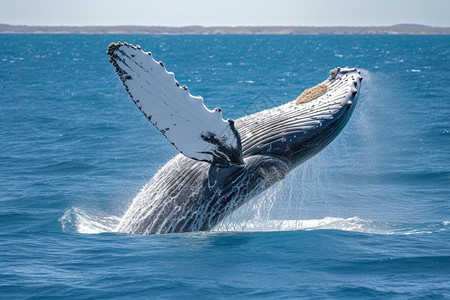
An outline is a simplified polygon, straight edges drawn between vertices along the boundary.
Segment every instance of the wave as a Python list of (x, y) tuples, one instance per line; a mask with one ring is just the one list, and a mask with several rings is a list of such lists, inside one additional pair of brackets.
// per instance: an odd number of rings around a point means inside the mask
[(63, 216), (59, 220), (61, 224), (63, 231), (68, 232), (74, 232), (88, 234), (96, 234), (108, 232), (113, 232), (120, 220), (120, 217), (108, 215), (104, 213), (96, 211), (95, 212), (87, 213), (83, 210), (79, 208), (72, 208), (67, 210)]
[(368, 220), (362, 219), (358, 217), (344, 218), (330, 217), (326, 217), (322, 219), (292, 220), (267, 220), (263, 222), (254, 221), (242, 222), (238, 223), (232, 222), (220, 224), (214, 231), (230, 231), (253, 232), (282, 231), (309, 230), (335, 230), (387, 235), (396, 234), (401, 234), (405, 235), (414, 234), (427, 234), (447, 230), (450, 223), (448, 221), (429, 223), (399, 223), (382, 221)]
[[(211, 232), (263, 232), (286, 231), (295, 231), (302, 230), (306, 231), (319, 230), (333, 230), (389, 235), (398, 234), (402, 235), (419, 234), (430, 234), (435, 232), (446, 231), (450, 225), (450, 221), (427, 223), (400, 223), (369, 220), (365, 220), (358, 217), (345, 218), (329, 217), (321, 219), (291, 220), (271, 220), (257, 221), (253, 220), (242, 222), (224, 222), (215, 227)], [(86, 234), (113, 233), (121, 218), (96, 211), (88, 213), (79, 208), (70, 208), (59, 220), (61, 223), (63, 231)]]

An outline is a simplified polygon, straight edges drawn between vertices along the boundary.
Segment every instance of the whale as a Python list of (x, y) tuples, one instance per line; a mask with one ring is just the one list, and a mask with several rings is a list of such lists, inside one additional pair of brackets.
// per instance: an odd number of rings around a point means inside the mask
[(267, 109), (235, 120), (222, 118), (222, 108), (208, 109), (202, 97), (191, 95), (188, 88), (177, 81), (173, 72), (168, 72), (163, 62), (155, 60), (152, 53), (131, 44), (118, 42), (109, 44), (107, 51), (108, 57), (130, 97), (140, 111), (180, 153), (167, 162), (140, 191), (129, 206), (116, 228), (117, 232), (141, 235), (203, 231), (210, 230), (226, 217), (245, 203), (285, 178), (287, 174), (326, 147), (343, 129), (349, 120), (358, 100), (362, 79), (360, 72), (355, 68), (333, 68), (322, 83), (305, 90), (292, 100), (280, 106)]

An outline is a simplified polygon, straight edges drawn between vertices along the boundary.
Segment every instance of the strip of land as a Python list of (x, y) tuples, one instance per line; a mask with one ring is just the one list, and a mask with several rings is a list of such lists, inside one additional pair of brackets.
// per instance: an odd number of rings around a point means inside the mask
[(233, 27), (219, 26), (215, 27), (193, 26), (176, 27), (158, 26), (38, 26), (16, 25), (0, 24), (0, 33), (9, 34), (142, 34), (165, 35), (172, 35), (191, 34), (200, 35), (223, 34), (295, 34), (299, 35), (322, 34), (388, 34), (392, 35), (405, 34), (415, 34), (419, 35), (430, 34), (450, 34), (450, 27), (435, 27), (411, 24), (403, 24), (391, 26), (366, 26), (360, 27), (338, 26), (323, 27), (287, 26), (239, 26)]

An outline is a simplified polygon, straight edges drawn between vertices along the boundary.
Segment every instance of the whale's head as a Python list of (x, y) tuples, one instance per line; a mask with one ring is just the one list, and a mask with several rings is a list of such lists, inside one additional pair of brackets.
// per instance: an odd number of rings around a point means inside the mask
[(347, 123), (354, 109), (358, 99), (362, 78), (359, 71), (354, 68), (337, 68), (330, 71), (330, 75), (327, 80), (318, 85), (303, 92), (293, 101), (281, 106), (263, 111), (240, 119), (236, 125), (241, 134), (244, 156), (261, 155), (275, 156), (285, 161), (293, 167), (303, 162), (324, 148), (337, 136)]

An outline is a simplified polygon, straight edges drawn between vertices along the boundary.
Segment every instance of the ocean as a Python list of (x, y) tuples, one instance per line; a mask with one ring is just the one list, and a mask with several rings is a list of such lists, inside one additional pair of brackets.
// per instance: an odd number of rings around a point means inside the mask
[[(25, 35), (1, 34), (0, 39), (0, 259), (0, 299), (129, 299), (237, 299), (450, 299), (450, 35), (214, 35), (201, 36), (105, 35)], [(359, 68), (364, 78), (358, 104), (346, 128), (326, 149), (291, 173), (288, 177), (242, 207), (209, 232), (143, 236), (114, 233), (114, 228), (139, 191), (164, 164), (178, 153), (143, 116), (128, 97), (105, 52), (109, 43), (119, 41), (139, 44), (174, 73), (179, 82), (188, 86), (192, 94), (202, 96), (208, 108), (222, 107), (224, 118), (236, 118), (294, 100), (303, 90), (326, 80), (330, 69), (347, 66)]]

